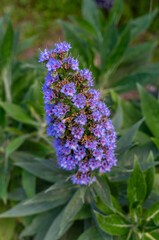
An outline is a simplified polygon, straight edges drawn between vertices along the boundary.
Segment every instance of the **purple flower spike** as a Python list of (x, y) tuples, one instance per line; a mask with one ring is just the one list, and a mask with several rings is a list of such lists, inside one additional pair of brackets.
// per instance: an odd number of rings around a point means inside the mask
[(104, 102), (100, 101), (100, 92), (92, 88), (93, 84), (92, 74), (88, 69), (80, 70), (78, 60), (70, 56), (68, 52), (71, 47), (69, 43), (63, 42), (61, 43), (55, 44), (55, 49), (48, 51), (46, 48), (43, 53), (40, 53), (40, 61), (45, 63), (48, 70), (42, 90), (44, 95), (44, 99), (46, 116), (45, 119), (48, 125), (47, 130), (47, 134), (54, 137), (54, 145), (58, 163), (60, 167), (68, 171), (75, 171), (71, 178), (71, 179), (74, 184), (87, 185), (92, 184), (96, 179), (95, 174), (110, 172), (112, 167), (117, 165), (117, 160), (114, 152), (116, 147), (116, 133), (109, 117), (110, 115), (110, 111)]

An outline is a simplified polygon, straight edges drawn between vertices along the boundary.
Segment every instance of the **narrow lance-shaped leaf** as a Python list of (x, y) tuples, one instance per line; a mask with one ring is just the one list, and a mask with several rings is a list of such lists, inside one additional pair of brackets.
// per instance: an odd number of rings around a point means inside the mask
[(0, 239), (3, 240), (10, 240), (14, 239), (16, 228), (16, 219), (0, 219), (0, 237), (1, 237)]
[(90, 239), (100, 240), (104, 240), (104, 239), (99, 232), (95, 226), (92, 227), (82, 233), (77, 240), (88, 240), (86, 239), (90, 240), (88, 239), (92, 240)]
[(138, 86), (139, 91), (141, 98), (141, 105), (143, 114), (145, 118), (146, 123), (154, 136), (159, 137), (159, 102), (142, 88), (139, 84)]
[(66, 223), (68, 224), (64, 227), (66, 228), (64, 229), (62, 234), (59, 234), (60, 230), (61, 223), (61, 219), (62, 219), (64, 214), (64, 210), (62, 208), (62, 210), (53, 221), (44, 238), (44, 240), (46, 240), (50, 239), (52, 240), (52, 235), (53, 237), (54, 235), (54, 240), (58, 240), (60, 237), (61, 236), (72, 226), (72, 222)]
[[(143, 63), (142, 61), (142, 66), (144, 62), (145, 63), (145, 59), (147, 61), (148, 59), (151, 55), (154, 49), (157, 45), (157, 41), (153, 42), (147, 42), (135, 45), (130, 47), (126, 50), (122, 60), (122, 62), (127, 63), (133, 62), (137, 60), (138, 59), (143, 59), (144, 56), (144, 61)], [(146, 56), (146, 59), (145, 58)]]
[[(78, 190), (74, 195), (73, 197), (67, 205), (64, 212), (63, 218), (61, 222), (61, 226), (60, 233), (64, 231), (63, 230), (67, 224), (67, 223), (71, 221), (71, 220), (79, 211), (82, 207), (83, 206), (83, 202), (81, 194), (83, 195), (85, 193), (86, 189), (84, 186), (83, 188)], [(82, 189), (82, 194), (81, 192)]]
[(123, 218), (120, 216), (116, 214), (112, 214), (107, 216), (105, 216), (96, 212), (95, 212), (97, 219), (99, 225), (102, 230), (107, 233), (116, 236), (118, 236), (126, 234), (130, 229), (131, 225)]
[(149, 208), (145, 211), (144, 218), (148, 221), (152, 220), (150, 219), (155, 219), (156, 217), (156, 220), (159, 216), (159, 202), (156, 203)]
[(140, 34), (146, 30), (147, 30), (147, 29), (150, 25), (153, 20), (157, 14), (158, 10), (155, 10), (151, 13), (149, 13), (134, 20), (132, 20), (130, 26), (131, 24), (131, 38), (137, 37)]
[[(82, 14), (85, 20), (87, 20), (93, 27), (96, 31), (99, 42), (101, 42), (102, 38), (102, 35), (100, 29), (100, 25), (98, 15), (99, 14), (98, 11), (97, 7), (94, 0), (83, 0), (82, 9)], [(101, 12), (100, 14), (102, 14)]]
[(156, 230), (149, 232), (144, 233), (143, 240), (158, 240), (159, 238), (159, 231), (157, 228)]
[(159, 71), (159, 65), (158, 63), (156, 64), (152, 64), (143, 68), (138, 70), (138, 71), (133, 73), (129, 75), (124, 77), (113, 85), (113, 87), (116, 91), (117, 93), (121, 93), (135, 89), (136, 89), (138, 83), (144, 86), (157, 80), (158, 79)]
[(58, 168), (53, 160), (40, 159), (36, 158), (32, 155), (25, 152), (15, 152), (10, 155), (10, 157), (14, 162), (15, 165), (20, 167), (24, 169), (30, 173), (40, 178), (50, 182), (55, 182), (67, 176), (68, 176), (65, 171), (63, 171)]
[(121, 99), (119, 97), (118, 100), (116, 112), (112, 120), (114, 126), (116, 130), (120, 130), (123, 125), (123, 119), (124, 121), (123, 116), (124, 112), (123, 111), (121, 103)]
[(123, 0), (115, 0), (114, 2), (113, 0), (113, 5), (112, 10), (111, 8), (109, 12), (109, 16), (108, 20), (110, 20), (108, 21), (113, 20), (111, 19), (115, 17), (116, 22), (118, 22), (120, 18), (123, 8)]
[(18, 55), (25, 51), (25, 50), (33, 44), (36, 38), (34, 35), (33, 37), (31, 37), (22, 41), (18, 44), (18, 46), (16, 50), (16, 55)]
[(106, 71), (105, 70), (105, 68), (108, 58), (113, 50), (116, 44), (117, 40), (117, 30), (115, 24), (115, 22), (113, 21), (108, 25), (107, 24), (106, 29), (104, 33), (103, 40), (101, 46), (100, 54), (101, 56), (101, 64), (102, 72)]
[(133, 104), (133, 103), (126, 101), (123, 99), (119, 97), (118, 98), (120, 99), (122, 111), (123, 111), (123, 127), (127, 129), (128, 128), (129, 128), (135, 124), (140, 120), (141, 120), (142, 116), (141, 111), (138, 110)]
[(145, 198), (146, 194), (146, 184), (143, 172), (141, 171), (139, 163), (137, 158), (135, 155), (134, 164), (134, 169), (128, 181), (127, 194), (128, 201), (130, 206), (134, 203), (142, 203)]
[(6, 111), (9, 116), (18, 121), (29, 124), (33, 125), (37, 125), (37, 123), (31, 119), (27, 112), (21, 107), (15, 104), (4, 102), (0, 102), (0, 107), (1, 107)]
[(4, 16), (0, 18), (0, 27), (1, 31), (0, 38), (0, 45), (1, 47), (1, 43), (3, 39), (5, 32), (5, 30), (6, 22), (7, 24), (10, 18), (10, 11), (11, 13), (10, 9)]
[(51, 226), (44, 240), (52, 240), (52, 236), (54, 236), (54, 240), (58, 240), (70, 227), (73, 223), (71, 220), (77, 213), (81, 208), (83, 204), (81, 196), (81, 193), (80, 188), (74, 195), (68, 204), (62, 212), (57, 217)]
[(118, 153), (122, 153), (123, 152), (128, 148), (132, 146), (132, 142), (135, 136), (137, 131), (141, 125), (143, 121), (144, 120), (141, 120), (139, 121), (127, 130), (125, 134), (122, 135), (124, 136), (121, 136), (120, 140), (119, 138), (117, 149)]
[(9, 59), (11, 57), (13, 44), (14, 33), (13, 28), (11, 22), (9, 22), (8, 27), (5, 34), (3, 40), (2, 38), (1, 51), (1, 56), (4, 63), (6, 63)]
[[(31, 224), (27, 225), (25, 229), (21, 232), (20, 237), (23, 237), (32, 236), (36, 234), (36, 237), (38, 240), (43, 240), (51, 224), (58, 214), (59, 214), (60, 210), (61, 209), (57, 208), (52, 211), (50, 211), (46, 213), (40, 214), (34, 218)], [(39, 236), (39, 239), (38, 238)]]
[[(146, 199), (148, 196), (149, 196), (153, 188), (154, 182), (155, 172), (155, 168), (153, 165), (152, 167), (146, 170), (145, 173), (145, 179), (147, 187)], [(154, 157), (152, 152), (151, 151), (148, 157), (147, 162), (148, 163), (153, 163), (154, 161)]]
[(9, 182), (10, 176), (10, 166), (7, 166), (4, 161), (6, 160), (1, 159), (1, 161), (3, 161), (0, 165), (0, 197), (4, 202), (5, 204), (7, 200), (7, 190)]
[(111, 206), (111, 203), (110, 192), (109, 188), (107, 184), (102, 178), (98, 177), (97, 177), (96, 181), (93, 185), (95, 190), (97, 194), (101, 199), (101, 200), (109, 206)]
[(115, 47), (114, 48), (114, 49), (109, 57), (105, 66), (105, 70), (109, 70), (110, 67), (111, 69), (111, 71), (115, 69), (114, 68), (120, 63), (120, 61), (122, 58), (128, 46), (130, 37), (130, 32), (129, 25), (123, 32), (119, 38), (118, 37), (118, 41)]
[(157, 138), (152, 138), (152, 140), (155, 144), (157, 148), (158, 150), (159, 148), (159, 139)]
[[(55, 208), (62, 205), (66, 203), (70, 197), (72, 190), (73, 189), (62, 189), (62, 187), (58, 186), (58, 187), (48, 192), (43, 192), (39, 193), (32, 198), (26, 200), (18, 204), (14, 207), (6, 212), (0, 215), (0, 217), (6, 218), (4, 217), (10, 217), (27, 216), (39, 213), (44, 212), (51, 209)], [(61, 190), (59, 195), (59, 189)]]
[(13, 152), (19, 148), (29, 136), (28, 134), (24, 135), (23, 135), (13, 139), (9, 144), (7, 147), (6, 151), (6, 155), (8, 156)]
[(36, 179), (36, 177), (29, 173), (24, 170), (22, 172), (22, 181), (23, 187), (27, 196), (27, 197), (31, 197), (35, 195)]

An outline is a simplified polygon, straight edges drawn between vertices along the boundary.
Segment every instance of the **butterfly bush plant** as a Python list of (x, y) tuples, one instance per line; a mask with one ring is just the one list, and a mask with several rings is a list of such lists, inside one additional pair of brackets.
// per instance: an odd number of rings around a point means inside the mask
[(110, 115), (110, 111), (104, 102), (100, 101), (100, 94), (97, 90), (93, 88), (93, 81), (92, 74), (88, 69), (80, 70), (78, 60), (73, 58), (69, 53), (71, 46), (67, 42), (63, 42), (55, 44), (55, 48), (49, 52), (46, 48), (40, 55), (40, 62), (43, 62), (48, 71), (42, 90), (43, 90), (46, 116), (46, 120), (48, 125), (47, 130), (47, 134), (54, 137), (54, 145), (57, 157), (58, 163), (63, 169), (69, 170), (75, 170), (75, 174), (72, 175), (71, 179), (73, 183), (84, 185), (94, 182), (96, 173), (104, 173), (110, 171), (112, 166), (116, 166), (117, 160), (114, 153), (116, 137), (116, 133), (109, 117)]

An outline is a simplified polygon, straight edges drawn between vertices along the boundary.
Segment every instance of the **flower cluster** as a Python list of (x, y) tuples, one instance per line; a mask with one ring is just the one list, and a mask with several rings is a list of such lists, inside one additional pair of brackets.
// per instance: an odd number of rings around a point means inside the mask
[(113, 7), (114, 0), (96, 0), (96, 2), (98, 6), (103, 8), (110, 9)]
[(55, 45), (55, 49), (49, 51), (46, 49), (41, 53), (39, 62), (43, 62), (45, 65), (48, 71), (42, 90), (43, 90), (46, 116), (46, 121), (48, 125), (47, 130), (47, 134), (54, 137), (54, 145), (59, 165), (64, 169), (75, 171), (71, 178), (73, 183), (87, 185), (93, 182), (97, 173), (104, 173), (111, 170), (112, 166), (116, 166), (117, 160), (114, 153), (116, 138), (116, 134), (110, 118), (109, 120), (110, 112), (104, 102), (100, 101), (100, 93), (95, 89), (91, 88), (93, 84), (92, 74), (88, 69), (80, 70), (78, 60), (71, 57), (68, 53), (71, 47), (69, 43), (63, 42)]

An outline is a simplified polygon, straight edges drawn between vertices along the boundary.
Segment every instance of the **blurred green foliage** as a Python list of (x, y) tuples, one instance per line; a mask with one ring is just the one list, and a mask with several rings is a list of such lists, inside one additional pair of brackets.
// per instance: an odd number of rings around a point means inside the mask
[[(137, 2), (136, 1), (126, 0), (128, 1), (124, 1), (124, 6), (122, 18), (124, 23), (125, 22), (129, 19), (132, 18), (136, 18), (137, 16), (144, 15), (146, 13), (151, 13), (152, 10), (156, 8), (159, 8), (159, 1), (157, 0), (152, 0), (144, 1), (146, 0), (141, 0)], [(159, 22), (157, 20), (153, 22), (150, 28), (151, 31), (157, 33), (158, 33), (159, 26)]]
[[(44, 1), (36, 0), (1, 0), (0, 16), (2, 16), (10, 9), (12, 9), (11, 14), (14, 25), (18, 26), (16, 25), (23, 23), (24, 25), (22, 35), (23, 38), (29, 37), (33, 35), (37, 36), (36, 43), (35, 41), (34, 45), (39, 46), (43, 46), (43, 42), (50, 39), (53, 41), (57, 41), (62, 37), (60, 29), (60, 25), (57, 23), (56, 19), (68, 19), (69, 15), (73, 15), (77, 17), (81, 17), (80, 7), (81, 9), (82, 0), (71, 1), (69, 0), (48, 0)], [(127, 21), (134, 18), (142, 15), (151, 11), (151, 1), (147, 0), (147, 1), (143, 0), (137, 1), (139, 2), (129, 0), (124, 2), (124, 8), (122, 12), (122, 17), (120, 23), (121, 24), (127, 23)], [(154, 21), (151, 26), (149, 31), (154, 33), (158, 33), (159, 25), (158, 21)], [(152, 10), (159, 7), (159, 4), (158, 0), (152, 0)], [(154, 37), (148, 35), (143, 38), (150, 38)]]
[(37, 35), (36, 44), (37, 45), (41, 44), (45, 41), (51, 39), (51, 41), (55, 40), (59, 40), (59, 26), (56, 20), (59, 19), (63, 19), (67, 18), (69, 14), (72, 14), (78, 16), (80, 15), (81, 0), (72, 1), (68, 0), (47, 0), (43, 1), (37, 0), (1, 0), (1, 4), (0, 15), (4, 15), (10, 8), (11, 10), (11, 16), (14, 23), (16, 25), (23, 23), (24, 26), (22, 34), (23, 38), (29, 37), (33, 35)]
[[(159, 206), (159, 129), (158, 125), (159, 111), (158, 91), (156, 87), (155, 97), (144, 89), (142, 85), (155, 84), (154, 78), (158, 80), (158, 63), (152, 64), (150, 59), (156, 46), (156, 42), (145, 42), (141, 44), (129, 45), (128, 36), (137, 36), (148, 28), (157, 12), (142, 17), (129, 22), (127, 28), (123, 25), (117, 28), (119, 19), (114, 18), (117, 13), (116, 8), (111, 11), (108, 17), (110, 21), (106, 25), (102, 13), (93, 7), (91, 0), (84, 0), (83, 5), (83, 13), (85, 18), (70, 18), (76, 23), (72, 24), (62, 21), (66, 32), (71, 25), (68, 37), (72, 43), (77, 45), (74, 53), (85, 60), (82, 65), (89, 66), (93, 58), (92, 67), (97, 78), (102, 68), (100, 64), (96, 65), (95, 56), (101, 57), (104, 69), (109, 58), (109, 63), (104, 72), (113, 72), (115, 78), (121, 89), (115, 89), (113, 80), (101, 78), (101, 82), (96, 85), (102, 89), (103, 84), (107, 84), (111, 87), (106, 95), (106, 101), (112, 109), (113, 117), (112, 121), (118, 133), (117, 150), (118, 166), (106, 175), (101, 175), (91, 187), (80, 187), (69, 182), (69, 172), (64, 171), (58, 167), (52, 144), (52, 140), (46, 136), (46, 125), (44, 120), (43, 101), (41, 86), (45, 75), (45, 71), (38, 62), (36, 57), (25, 61), (19, 60), (24, 51), (33, 44), (34, 38), (20, 40), (20, 30), (13, 27), (8, 14), (0, 19), (0, 200), (0, 240), (15, 240), (20, 239), (33, 240), (83, 240), (87, 239), (96, 240), (140, 240), (159, 239), (159, 216), (158, 212)], [(126, 92), (133, 88), (138, 88), (139, 98), (126, 101), (120, 96), (120, 92)], [(147, 75), (140, 74), (135, 76), (131, 72), (130, 65), (133, 69), (139, 66), (141, 70), (146, 71)], [(127, 76), (126, 80), (118, 81), (121, 77), (120, 69)], [(123, 15), (120, 6), (122, 1), (118, 0), (119, 8), (118, 16)], [(74, 36), (79, 28), (78, 34), (82, 34), (83, 39)], [(88, 57), (86, 49), (90, 51), (92, 59)], [(19, 4), (26, 4), (30, 1), (19, 1)], [(102, 40), (102, 49), (100, 49), (98, 42)], [(103, 32), (107, 32), (103, 41)], [(113, 48), (107, 48), (109, 43)], [(113, 37), (117, 32), (117, 38)], [(93, 15), (95, 10), (98, 14)]]
[(118, 0), (116, 2), (106, 18), (103, 12), (96, 8), (94, 1), (88, 0), (87, 1), (83, 0), (82, 11), (82, 17), (80, 18), (71, 16), (70, 18), (71, 22), (60, 21), (64, 31), (64, 35), (68, 42), (71, 42), (72, 46), (72, 54), (79, 57), (83, 66), (90, 69), (95, 77), (96, 87), (100, 89), (101, 92), (104, 98), (109, 91), (114, 90), (119, 93), (123, 93), (127, 91), (134, 90), (137, 82), (146, 85), (153, 81), (157, 81), (159, 73), (159, 63), (151, 64), (153, 52), (157, 45), (157, 41), (146, 41), (143, 43), (134, 43), (134, 41), (140, 37), (150, 26), (159, 11), (155, 10), (152, 12), (131, 20), (125, 24), (120, 26), (118, 24), (121, 18), (124, 5), (124, 1)]

